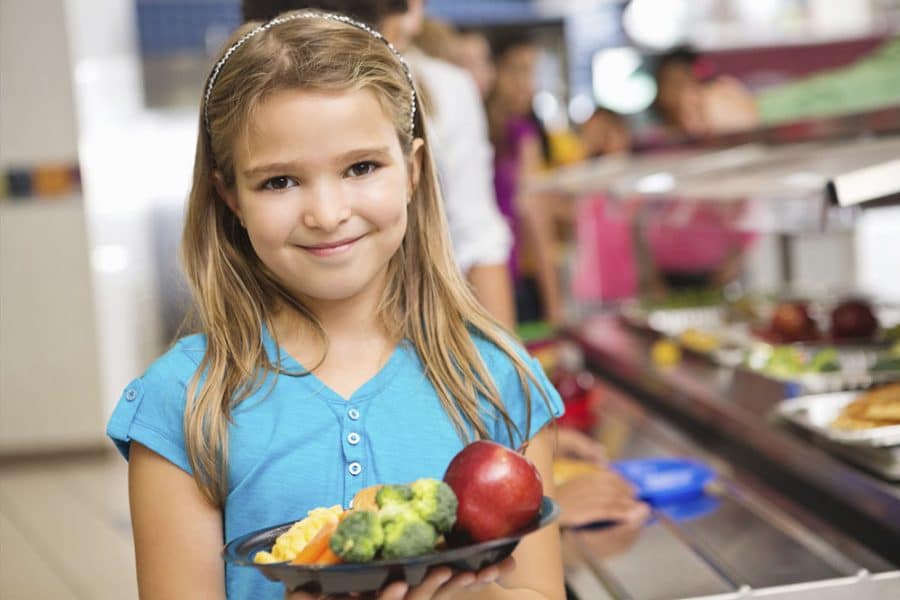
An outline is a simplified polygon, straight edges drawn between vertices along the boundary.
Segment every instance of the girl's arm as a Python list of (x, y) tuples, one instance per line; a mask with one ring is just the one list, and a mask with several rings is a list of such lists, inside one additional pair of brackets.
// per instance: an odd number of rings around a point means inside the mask
[(129, 492), (139, 593), (141, 600), (180, 598), (180, 600), (225, 598), (223, 561), (220, 556), (223, 544), (222, 513), (203, 497), (192, 476), (151, 450), (136, 442), (131, 442), (129, 461)]

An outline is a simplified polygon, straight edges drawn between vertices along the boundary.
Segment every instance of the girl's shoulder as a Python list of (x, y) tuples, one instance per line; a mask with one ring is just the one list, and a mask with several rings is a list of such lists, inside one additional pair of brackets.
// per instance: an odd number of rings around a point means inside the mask
[(202, 362), (206, 349), (206, 337), (202, 334), (194, 334), (179, 339), (163, 354), (154, 361), (147, 369), (143, 378), (174, 380), (183, 383), (193, 377)]
[[(479, 332), (473, 330), (470, 334), (479, 353), (487, 368), (495, 377), (517, 373), (515, 364), (512, 358), (502, 347)], [(522, 360), (533, 369), (536, 362), (529, 354), (523, 345), (509, 334), (501, 333), (501, 337), (516, 356)]]

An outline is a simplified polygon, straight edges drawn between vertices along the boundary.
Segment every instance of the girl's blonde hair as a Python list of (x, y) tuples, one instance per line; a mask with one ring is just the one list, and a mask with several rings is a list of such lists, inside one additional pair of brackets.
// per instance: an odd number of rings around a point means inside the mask
[[(403, 150), (408, 157), (415, 137), (426, 140), (421, 177), (409, 206), (407, 231), (388, 268), (388, 286), (378, 310), (392, 335), (412, 342), (445, 409), (463, 439), (491, 437), (479, 411), (479, 396), (486, 398), (502, 418), (510, 438), (523, 442), (530, 437), (531, 407), (528, 380), (537, 383), (509, 336), (475, 299), (453, 261), (435, 170), (420, 109), (410, 131), (410, 88), (401, 64), (384, 42), (355, 26), (322, 18), (302, 18), (276, 25), (247, 40), (222, 66), (205, 108), (210, 127), (207, 134), (202, 108), (193, 180), (180, 256), (195, 300), (196, 320), (206, 336), (206, 353), (188, 388), (184, 420), (186, 447), (194, 477), (207, 499), (222, 507), (227, 496), (228, 428), (234, 407), (260, 388), (268, 375), (282, 373), (278, 361), (269, 361), (263, 342), (263, 326), (274, 334), (272, 319), (277, 306), (289, 306), (311, 324), (327, 343), (327, 336), (316, 316), (289, 293), (256, 255), (246, 232), (215, 189), (213, 178), (217, 170), (227, 186), (234, 185), (234, 148), (248, 128), (255, 108), (279, 90), (300, 88), (319, 91), (372, 90), (394, 125)], [(474, 332), (497, 346), (513, 361), (528, 400), (526, 432), (519, 432), (504, 407), (496, 387), (471, 337)], [(233, 34), (232, 43), (260, 24), (248, 23)]]

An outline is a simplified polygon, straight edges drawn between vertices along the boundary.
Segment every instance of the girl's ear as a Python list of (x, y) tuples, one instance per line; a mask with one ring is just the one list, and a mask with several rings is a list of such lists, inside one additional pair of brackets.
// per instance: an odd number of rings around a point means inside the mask
[(418, 186), (421, 176), (424, 153), (424, 140), (420, 138), (415, 138), (412, 143), (412, 147), (410, 153), (410, 182), (411, 186), (410, 197), (412, 197), (412, 193)]
[(224, 178), (219, 170), (213, 171), (213, 182), (216, 190), (219, 195), (225, 202), (241, 223), (243, 223), (242, 215), (235, 190), (227, 185)]

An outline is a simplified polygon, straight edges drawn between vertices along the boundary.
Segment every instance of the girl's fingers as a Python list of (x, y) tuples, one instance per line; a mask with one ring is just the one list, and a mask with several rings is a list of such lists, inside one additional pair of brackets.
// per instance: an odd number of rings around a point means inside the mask
[(404, 582), (395, 582), (385, 587), (378, 595), (378, 600), (403, 600), (406, 596), (407, 591), (409, 590), (409, 586)]
[(453, 574), (450, 568), (444, 567), (439, 567), (430, 571), (422, 582), (417, 586), (411, 589), (403, 600), (428, 600), (434, 597), (438, 590), (452, 578)]
[(444, 584), (440, 588), (434, 596), (434, 600), (442, 600), (452, 596), (454, 592), (472, 586), (477, 580), (476, 574), (469, 572), (460, 572), (455, 575)]
[[(419, 585), (411, 588), (404, 582), (395, 582), (384, 588), (378, 596), (378, 600), (439, 600), (450, 597), (455, 592), (465, 588), (471, 588), (476, 589), (498, 581), (501, 577), (514, 569), (515, 563), (514, 558), (510, 557), (500, 563), (488, 567), (478, 572), (459, 572), (454, 574), (452, 570), (446, 567), (439, 567), (431, 570)], [(289, 596), (287, 600), (295, 600), (294, 596)], [(297, 600), (306, 600), (305, 596)]]

